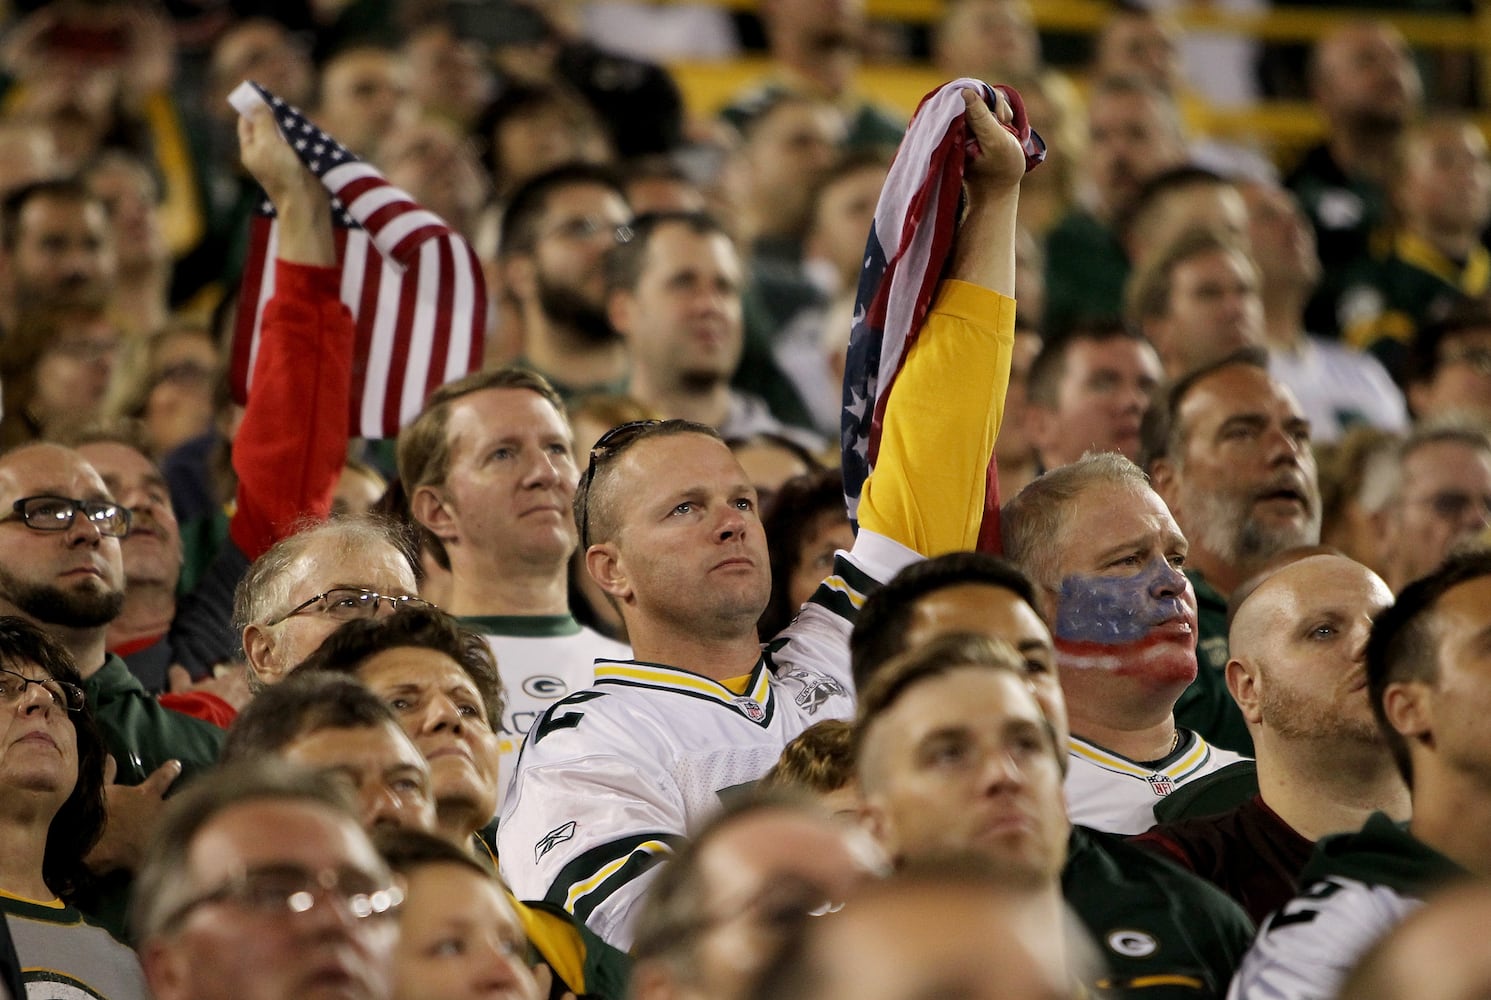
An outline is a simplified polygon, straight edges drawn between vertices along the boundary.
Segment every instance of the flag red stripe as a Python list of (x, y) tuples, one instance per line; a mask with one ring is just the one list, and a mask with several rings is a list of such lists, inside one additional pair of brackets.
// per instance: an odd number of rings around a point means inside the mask
[[(361, 220), (363, 227), (376, 238), (384, 226), (408, 212), (418, 210), (419, 206), (415, 202), (405, 199), (401, 199), (382, 206)], [(449, 231), (444, 227), (430, 227), (438, 231)]]
[(367, 382), (370, 376), (368, 361), (372, 343), (373, 321), (377, 314), (377, 306), (383, 274), (382, 261), (374, 248), (367, 244), (358, 302), (349, 305), (356, 319), (356, 342), (352, 373), (352, 391), (349, 402), (349, 425), (357, 434), (360, 423)]
[[(416, 413), (405, 412), (403, 387), (412, 360), (428, 365), (426, 377), (411, 384), (411, 407), (444, 381), (455, 357), (466, 358), (465, 372), (479, 367), (485, 333), (486, 293), (480, 261), (464, 240), (366, 164), (332, 149), (334, 141), (262, 88), (254, 89), (270, 105), (296, 154), (305, 162), (337, 163), (322, 180), (344, 207), (361, 201), (367, 215), (349, 232), (339, 212), (334, 230), (338, 260), (342, 269), (341, 296), (355, 320), (349, 423), (353, 435), (391, 437)], [(252, 223), (230, 360), (230, 375), (236, 398), (246, 398), (261, 317), (260, 300), (273, 284), (272, 222), (258, 217)], [(397, 243), (383, 256), (374, 241), (381, 236)], [(373, 357), (375, 327), (384, 331), (377, 361)], [(362, 171), (364, 175), (335, 187), (328, 177), (340, 178)], [(382, 401), (364, 421), (364, 405), (372, 399)], [(470, 316), (457, 309), (467, 302), (466, 281), (470, 280)], [(422, 277), (419, 263), (426, 257), (431, 263)], [(317, 155), (316, 145), (329, 147)]]
[[(396, 259), (406, 262), (411, 266), (418, 246), (428, 239), (444, 238), (452, 235), (452, 231), (446, 226), (432, 225), (417, 228), (403, 238), (392, 248), (391, 255)], [(451, 272), (441, 272), (446, 275)]]
[(400, 287), (396, 328), (400, 333), (394, 343), (387, 373), (386, 390), (383, 402), (383, 420), (385, 428), (398, 428), (403, 387), (407, 372), (408, 360), (412, 347), (413, 323), (419, 296), (420, 263), (416, 260), (405, 270)]
[(437, 283), (438, 293), (435, 304), (436, 316), (433, 331), (433, 341), (430, 347), (430, 363), (421, 397), (421, 404), (444, 380), (445, 359), (449, 353), (451, 338), (451, 325), (454, 319), (455, 280), (454, 271), (458, 265), (452, 250), (450, 239), (439, 239), (435, 244), (438, 248), (439, 279)]
[(387, 181), (381, 177), (367, 176), (356, 179), (337, 188), (333, 193), (344, 206), (349, 205), (370, 190), (388, 185)]

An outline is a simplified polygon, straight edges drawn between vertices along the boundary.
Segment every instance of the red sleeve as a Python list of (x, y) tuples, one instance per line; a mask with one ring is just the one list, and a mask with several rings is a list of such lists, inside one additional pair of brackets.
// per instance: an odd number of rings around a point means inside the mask
[(223, 729), (228, 728), (236, 717), (237, 711), (227, 702), (215, 695), (204, 692), (189, 691), (178, 693), (164, 693), (158, 699), (162, 706), (185, 715), (204, 721)]
[(340, 270), (276, 261), (275, 293), (265, 307), (252, 387), (245, 413), (233, 445), (233, 464), (239, 478), (236, 511), (229, 528), (232, 540), (251, 562), (303, 520), (328, 517), (335, 486), (345, 462), (348, 439), (351, 367), (355, 336), (353, 317), (339, 298)]

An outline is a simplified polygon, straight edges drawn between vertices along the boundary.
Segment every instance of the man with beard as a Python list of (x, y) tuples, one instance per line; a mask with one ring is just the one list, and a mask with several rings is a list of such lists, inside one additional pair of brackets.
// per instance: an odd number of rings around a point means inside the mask
[(1269, 376), (1264, 352), (1246, 349), (1194, 372), (1173, 385), (1163, 406), (1153, 409), (1145, 433), (1146, 464), (1158, 492), (1191, 544), (1187, 575), (1195, 589), (1199, 612), (1198, 677), (1176, 704), (1176, 719), (1217, 745), (1247, 754), (1252, 743), (1236, 703), (1226, 691), (1225, 670), (1227, 661), (1226, 602), (1232, 591), (1283, 550), (1319, 542), (1321, 507), (1309, 425), (1290, 390)]
[(1401, 822), (1409, 813), (1408, 792), (1374, 719), (1365, 688), (1365, 644), (1373, 621), (1393, 598), (1382, 579), (1361, 564), (1338, 555), (1316, 553), (1286, 564), (1265, 577), (1238, 603), (1230, 632), (1231, 657), (1226, 668), (1227, 685), (1241, 709), (1255, 747), (1259, 795), (1235, 809), (1217, 815), (1158, 825), (1138, 841), (1216, 884), (1240, 903), (1258, 923), (1293, 897), (1315, 841), (1328, 834), (1358, 830), (1375, 809)]
[(730, 386), (743, 352), (742, 290), (743, 266), (734, 241), (718, 221), (703, 212), (659, 212), (637, 219), (630, 239), (616, 247), (608, 262), (609, 318), (628, 348), (631, 364), (629, 395), (665, 418), (677, 418), (712, 427), (725, 439), (745, 439), (761, 433), (783, 434), (814, 448), (820, 443), (810, 433), (785, 426), (772, 415), (764, 400)]
[(106, 653), (107, 628), (122, 608), (124, 579), (120, 542), (131, 524), (128, 510), (111, 499), (100, 476), (77, 452), (48, 443), (17, 448), (0, 457), (0, 571), (0, 613), (17, 615), (45, 629), (68, 649), (83, 676), (85, 693), (124, 783), (133, 784), (156, 772), (165, 783), (181, 769), (176, 761), (211, 762), (222, 742), (221, 729), (163, 707), (144, 690), (119, 657)]
[(503, 285), (521, 319), (523, 355), (519, 363), (546, 376), (567, 402), (588, 392), (620, 390), (627, 375), (627, 349), (611, 328), (605, 310), (605, 260), (610, 250), (624, 237), (632, 215), (618, 182), (603, 168), (577, 163), (555, 168), (530, 180), (514, 193), (503, 216), (499, 253)]
[(9, 196), (0, 207), (0, 250), (4, 259), (0, 282), (0, 321), (12, 328), (17, 316), (64, 306), (92, 310), (103, 309), (111, 295), (117, 266), (114, 236), (105, 206), (78, 180), (46, 180), (29, 184)]
[(1395, 763), (1411, 791), (1412, 818), (1404, 825), (1375, 812), (1358, 831), (1330, 838), (1316, 849), (1300, 878), (1302, 891), (1266, 921), (1234, 979), (1229, 996), (1241, 1000), (1361, 996), (1337, 989), (1359, 956), (1444, 885), (1470, 876), (1482, 881), (1491, 871), (1486, 722), (1488, 708), (1487, 637), (1491, 620), (1491, 555), (1484, 552), (1454, 557), (1430, 575), (1409, 585), (1373, 623), (1365, 654), (1368, 700)]
[(1177, 699), (1196, 677), (1196, 598), (1184, 569), (1188, 556), (1187, 540), (1140, 468), (1115, 453), (1093, 453), (1034, 479), (1000, 510), (1004, 554), (1036, 584), (1042, 616), (1051, 624), (1057, 668), (1069, 718), (1066, 796), (1072, 822), (1117, 834), (1140, 834), (1154, 825), (1156, 807), (1175, 789), (1237, 761), (1237, 755), (1211, 746), (1203, 736), (1178, 724), (1172, 712)]

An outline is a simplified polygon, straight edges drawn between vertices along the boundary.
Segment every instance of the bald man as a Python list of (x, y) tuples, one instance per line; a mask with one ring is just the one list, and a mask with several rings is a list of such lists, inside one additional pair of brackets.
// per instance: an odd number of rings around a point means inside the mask
[(1237, 605), (1229, 634), (1230, 658), (1226, 665), (1226, 684), (1240, 708), (1255, 747), (1259, 795), (1228, 813), (1162, 824), (1140, 837), (1138, 842), (1171, 857), (1232, 895), (1257, 922), (1291, 898), (1315, 841), (1326, 834), (1358, 830), (1374, 810), (1401, 820), (1409, 817), (1409, 796), (1373, 716), (1365, 686), (1365, 645), (1373, 618), (1392, 603), (1392, 593), (1380, 577), (1356, 561), (1317, 550), (1303, 558), (1282, 557)]

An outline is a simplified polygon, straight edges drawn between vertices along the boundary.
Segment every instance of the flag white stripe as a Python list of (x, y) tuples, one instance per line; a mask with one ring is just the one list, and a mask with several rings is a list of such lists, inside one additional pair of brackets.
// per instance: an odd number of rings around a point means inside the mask
[(417, 266), (420, 294), (415, 304), (407, 366), (404, 374), (399, 414), (401, 426), (405, 414), (418, 412), (423, 402), (425, 382), (429, 372), (433, 350), (435, 322), (438, 309), (438, 290), (442, 279), (439, 242), (431, 240), (422, 245)]
[[(436, 226), (448, 232), (448, 228), (439, 217), (425, 210), (412, 210), (402, 213), (374, 231), (374, 238), (383, 254), (391, 259), (391, 255), (401, 240), (421, 227)], [(431, 241), (426, 241), (425, 246), (430, 245)]]
[(265, 255), (261, 280), (259, 288), (253, 327), (254, 334), (250, 343), (248, 368), (245, 386), (251, 387), (259, 350), (264, 308), (272, 296), (275, 284), (275, 269), (277, 257), (278, 235), (278, 221), (271, 218), (266, 239)]
[(448, 240), (455, 265), (453, 276), (453, 294), (450, 325), (451, 333), (442, 381), (451, 381), (464, 375), (470, 369), (471, 338), (466, 331), (485, 329), (477, 324), (477, 318), (474, 313), (476, 302), (471, 254), (463, 240), (451, 236)]
[(340, 298), (353, 314), (355, 321), (363, 291), (369, 248), (369, 239), (365, 231), (353, 229), (346, 232), (343, 254), (343, 262), (341, 274)]
[(383, 180), (382, 175), (373, 167), (362, 161), (351, 161), (332, 168), (323, 174), (322, 183), (333, 192), (339, 192), (348, 185), (358, 180), (369, 178)]
[(380, 434), (383, 421), (383, 407), (388, 388), (388, 371), (391, 364), (401, 297), (402, 271), (390, 266), (386, 258), (382, 262), (382, 272), (375, 315), (372, 324), (372, 339), (369, 349), (367, 368), (368, 376), (364, 391), (362, 411), (363, 436)]

